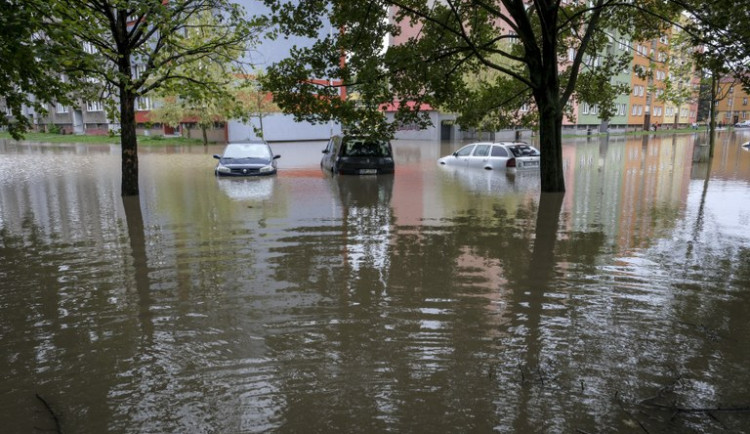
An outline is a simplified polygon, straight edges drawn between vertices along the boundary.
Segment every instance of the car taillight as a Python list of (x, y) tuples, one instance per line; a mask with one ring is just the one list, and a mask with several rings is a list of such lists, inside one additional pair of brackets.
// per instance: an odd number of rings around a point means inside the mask
[(516, 167), (516, 159), (514, 158), (510, 158), (506, 163), (506, 167), (508, 168), (512, 168)]

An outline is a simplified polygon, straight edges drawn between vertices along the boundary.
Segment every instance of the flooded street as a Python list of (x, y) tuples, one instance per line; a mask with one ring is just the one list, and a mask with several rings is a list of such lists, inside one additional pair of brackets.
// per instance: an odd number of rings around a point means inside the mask
[(140, 154), (140, 198), (120, 197), (120, 146), (19, 144), (0, 140), (0, 426), (3, 432), (127, 433), (532, 432), (750, 432), (750, 399), (750, 153), (739, 145), (750, 140), (750, 131), (721, 132), (709, 167), (705, 135), (594, 138), (565, 142), (566, 195), (540, 195), (538, 172), (515, 174), (439, 167), (435, 161), (461, 144), (395, 141), (396, 174), (382, 177), (330, 177), (318, 169), (323, 143), (271, 144), (280, 157), (278, 176), (260, 179), (217, 179), (212, 172), (221, 147), (143, 148)]

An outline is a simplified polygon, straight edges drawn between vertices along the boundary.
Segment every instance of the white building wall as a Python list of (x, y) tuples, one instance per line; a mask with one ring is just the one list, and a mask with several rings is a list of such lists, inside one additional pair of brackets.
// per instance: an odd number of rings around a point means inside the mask
[[(290, 141), (313, 141), (328, 140), (331, 135), (340, 134), (341, 130), (340, 125), (334, 123), (320, 124), (312, 124), (308, 122), (296, 122), (292, 116), (279, 113), (275, 113), (264, 116), (263, 121), (263, 127), (264, 139), (269, 142)], [(250, 123), (246, 124), (236, 120), (228, 121), (228, 138), (230, 142), (260, 139), (253, 129), (253, 125), (259, 129), (260, 127), (260, 122), (257, 118), (253, 118)]]

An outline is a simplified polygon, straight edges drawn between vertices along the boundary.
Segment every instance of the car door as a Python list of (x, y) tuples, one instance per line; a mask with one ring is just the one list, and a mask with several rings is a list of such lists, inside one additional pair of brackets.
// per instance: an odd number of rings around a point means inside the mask
[(468, 159), (468, 167), (476, 167), (480, 168), (484, 167), (488, 164), (490, 152), (491, 145), (487, 143), (480, 143), (475, 146), (471, 156)]
[(510, 157), (508, 150), (503, 145), (495, 144), (492, 148), (490, 152), (490, 158), (489, 165), (494, 169), (501, 169), (506, 167), (507, 162)]
[(455, 161), (452, 165), (461, 166), (468, 166), (471, 156), (475, 146), (474, 144), (470, 144), (463, 147), (458, 150), (454, 153)]
[(338, 137), (332, 137), (327, 144), (326, 148), (321, 152), (323, 152), (323, 156), (321, 160), (321, 167), (326, 170), (332, 170), (333, 166), (338, 150), (337, 145), (337, 141)]

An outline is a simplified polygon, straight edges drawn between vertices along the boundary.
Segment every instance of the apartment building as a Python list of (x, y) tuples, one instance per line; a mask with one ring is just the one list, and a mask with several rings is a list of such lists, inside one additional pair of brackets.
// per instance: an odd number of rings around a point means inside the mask
[(733, 125), (739, 122), (750, 120), (750, 92), (742, 86), (740, 82), (733, 77), (726, 77), (720, 80), (717, 94), (719, 98), (716, 105), (716, 122), (720, 125)]

